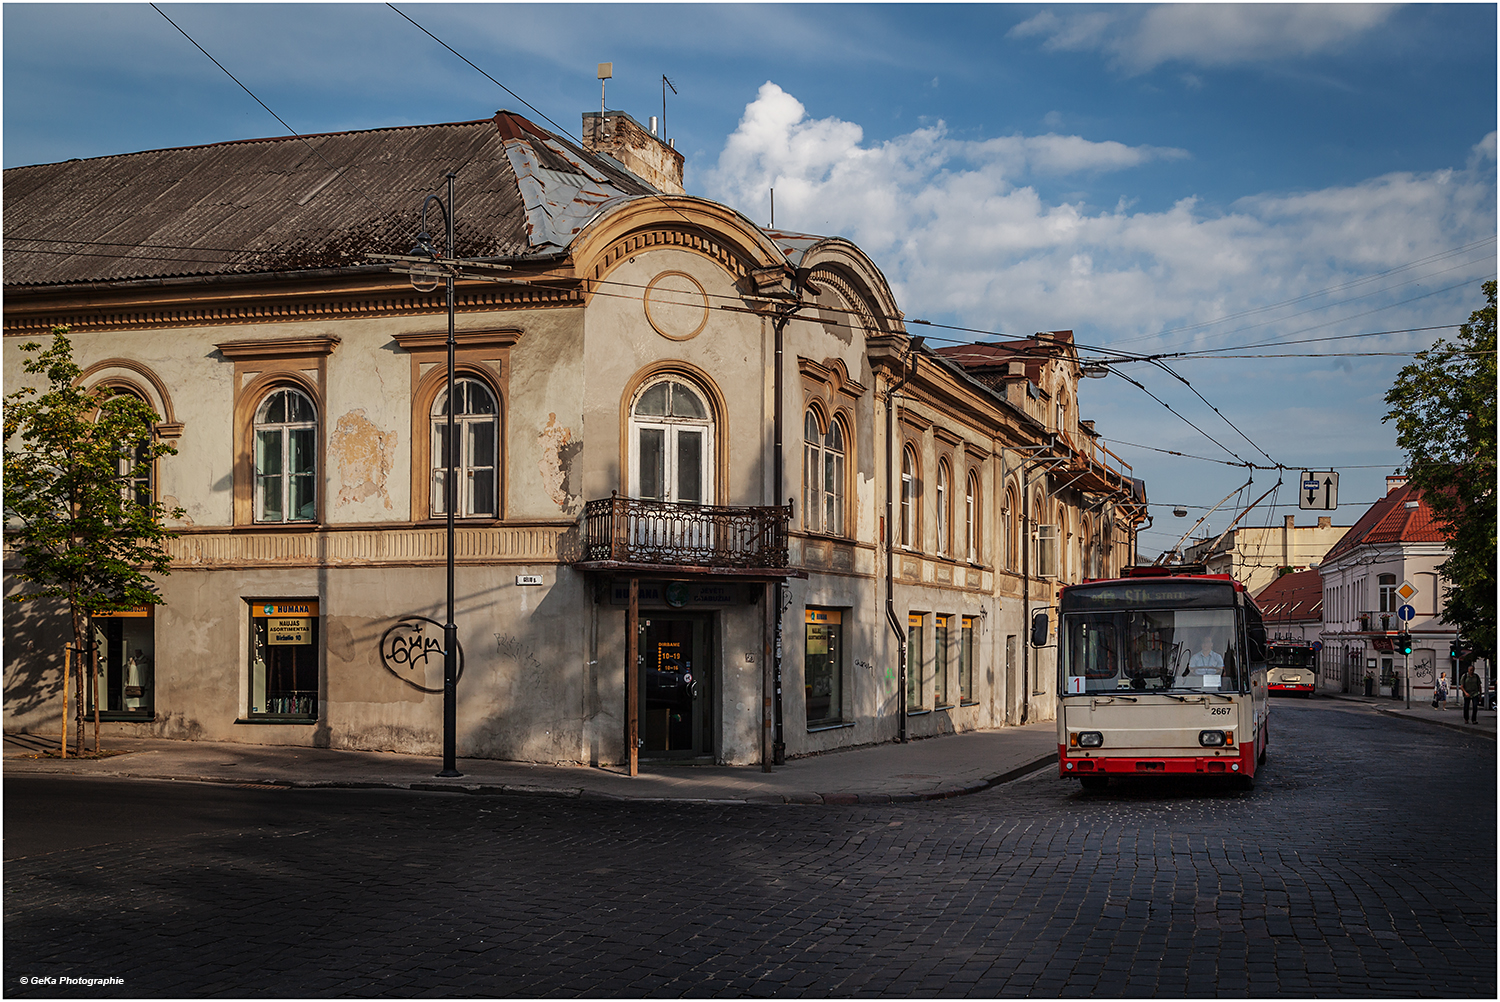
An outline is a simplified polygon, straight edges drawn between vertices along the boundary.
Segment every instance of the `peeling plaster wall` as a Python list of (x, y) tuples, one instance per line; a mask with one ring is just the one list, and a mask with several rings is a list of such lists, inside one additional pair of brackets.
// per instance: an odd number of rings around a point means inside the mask
[(391, 320), (362, 320), (320, 333), (336, 333), (343, 341), (329, 358), (324, 441), (326, 452), (324, 464), (325, 518), (331, 524), (410, 519), (411, 407), (411, 381), (410, 356), (391, 339), (398, 326)]
[[(583, 310), (544, 312), (521, 319), (526, 332), (511, 354), (506, 448), (511, 458), (507, 465), (507, 514), (514, 518), (555, 519), (578, 515), (585, 500), (576, 465), (584, 449), (584, 375)], [(613, 430), (615, 421), (605, 427)]]

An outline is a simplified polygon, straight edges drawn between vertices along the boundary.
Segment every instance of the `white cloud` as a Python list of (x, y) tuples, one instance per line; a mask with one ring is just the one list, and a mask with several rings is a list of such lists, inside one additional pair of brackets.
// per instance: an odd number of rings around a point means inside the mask
[(1388, 20), (1398, 5), (1384, 4), (1267, 4), (1173, 4), (1145, 7), (1125, 6), (1102, 11), (1070, 11), (1059, 15), (1047, 9), (1011, 29), (1012, 38), (1041, 37), (1048, 51), (1099, 51), (1108, 55), (1113, 65), (1128, 73), (1142, 73), (1169, 61), (1205, 67), (1301, 58), (1341, 48)]
[[(1187, 196), (1165, 210), (1134, 211), (1127, 196), (1103, 211), (1076, 200), (1047, 201), (1035, 183), (1043, 177), (1109, 170), (1128, 171), (1186, 153), (1053, 134), (972, 141), (953, 139), (940, 124), (866, 146), (860, 126), (833, 118), (811, 120), (802, 104), (773, 83), (765, 84), (705, 180), (709, 194), (764, 222), (767, 189), (775, 187), (779, 227), (849, 236), (882, 268), (909, 316), (949, 316), (968, 326), (1017, 334), (1060, 328), (1087, 330), (1096, 341), (1121, 342), (1270, 306), (1419, 261), (1495, 233), (1494, 137), (1476, 145), (1477, 169), (1392, 174), (1322, 191), (1250, 195), (1218, 212)], [(1328, 318), (1293, 319), (1300, 307), (1251, 316), (1240, 327), (1274, 316), (1287, 319), (1282, 331)], [(1432, 266), (1429, 288), (1459, 280), (1439, 272), (1461, 259), (1445, 257)], [(1387, 305), (1422, 289), (1394, 290), (1394, 278), (1381, 301)], [(1384, 314), (1381, 322), (1400, 327), (1400, 312)], [(1273, 326), (1252, 328), (1257, 337), (1277, 331)]]

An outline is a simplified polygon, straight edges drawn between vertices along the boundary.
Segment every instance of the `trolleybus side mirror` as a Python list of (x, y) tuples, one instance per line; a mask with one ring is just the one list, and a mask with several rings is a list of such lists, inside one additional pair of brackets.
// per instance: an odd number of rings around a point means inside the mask
[(1033, 615), (1031, 626), (1031, 644), (1035, 647), (1046, 647), (1050, 628), (1049, 617), (1046, 610), (1040, 610)]

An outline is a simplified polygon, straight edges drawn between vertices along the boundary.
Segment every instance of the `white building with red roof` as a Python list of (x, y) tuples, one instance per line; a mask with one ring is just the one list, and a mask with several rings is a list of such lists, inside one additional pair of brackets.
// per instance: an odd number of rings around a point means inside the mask
[[(1455, 628), (1440, 621), (1446, 586), (1437, 569), (1449, 555), (1448, 546), (1426, 503), (1404, 475), (1387, 476), (1387, 494), (1372, 505), (1329, 551), (1319, 569), (1323, 597), (1322, 660), (1319, 688), (1347, 692), (1365, 692), (1405, 699), (1404, 681), (1409, 677), (1411, 700), (1431, 699), (1435, 679), (1446, 673), (1451, 690), (1457, 678), (1456, 664), (1449, 655), (1457, 635)], [(1398, 639), (1403, 630), (1412, 634), (1412, 652), (1408, 658), (1399, 648)], [(1399, 617), (1403, 607), (1410, 607), (1413, 617), (1406, 623)]]

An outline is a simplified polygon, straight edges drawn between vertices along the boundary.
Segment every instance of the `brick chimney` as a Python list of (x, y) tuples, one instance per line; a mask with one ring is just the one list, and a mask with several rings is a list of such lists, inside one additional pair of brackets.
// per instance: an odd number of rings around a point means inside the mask
[(639, 177), (665, 194), (685, 194), (683, 182), (684, 155), (644, 128), (629, 115), (619, 111), (606, 111), (602, 113), (586, 112), (582, 114), (582, 144), (586, 151), (610, 155)]
[(1405, 474), (1396, 473), (1386, 476), (1387, 495), (1401, 487), (1405, 486), (1409, 479), (1409, 476)]

